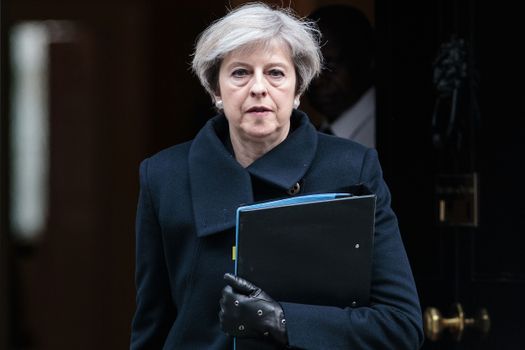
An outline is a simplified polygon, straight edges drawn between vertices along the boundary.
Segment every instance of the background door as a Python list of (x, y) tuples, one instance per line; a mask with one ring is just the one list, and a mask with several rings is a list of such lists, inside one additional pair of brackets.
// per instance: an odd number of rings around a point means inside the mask
[[(474, 329), (479, 323), (466, 326), (460, 341), (447, 328), (436, 343), (427, 339), (424, 349), (523, 349), (525, 277), (525, 262), (523, 256), (524, 230), (522, 221), (525, 213), (522, 163), (525, 135), (522, 120), (524, 114), (523, 91), (519, 84), (525, 79), (517, 6), (512, 4), (499, 5), (470, 1), (433, 0), (408, 4), (376, 1), (376, 25), (378, 32), (378, 97), (379, 129), (378, 146), (387, 179), (393, 194), (393, 205), (399, 217), (402, 234), (409, 253), (420, 295), (423, 309), (434, 305), (446, 319), (452, 317), (451, 308), (454, 303), (461, 303), (467, 318), (475, 318), (479, 308), (487, 308), (492, 328), (486, 337)], [(464, 50), (453, 50), (438, 58), (445, 45), (455, 38), (464, 40)], [(452, 88), (447, 93), (445, 84), (460, 84), (455, 97)], [(464, 65), (449, 62), (464, 54)], [(443, 74), (436, 82), (436, 74)], [(436, 72), (439, 63), (441, 71)], [(469, 183), (475, 177), (477, 182)]]

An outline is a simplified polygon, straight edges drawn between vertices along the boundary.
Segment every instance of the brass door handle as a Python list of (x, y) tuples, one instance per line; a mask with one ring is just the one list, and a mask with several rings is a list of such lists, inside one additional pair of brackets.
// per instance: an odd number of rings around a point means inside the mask
[(471, 329), (475, 329), (479, 331), (484, 335), (488, 334), (490, 327), (490, 318), (487, 310), (484, 308), (479, 309), (474, 318), (466, 318), (461, 304), (457, 303), (453, 305), (452, 317), (448, 318), (444, 318), (436, 307), (427, 307), (424, 313), (424, 323), (425, 333), (428, 339), (434, 341), (440, 339), (443, 332), (446, 328), (448, 330), (456, 341), (460, 341), (464, 331), (467, 327)]

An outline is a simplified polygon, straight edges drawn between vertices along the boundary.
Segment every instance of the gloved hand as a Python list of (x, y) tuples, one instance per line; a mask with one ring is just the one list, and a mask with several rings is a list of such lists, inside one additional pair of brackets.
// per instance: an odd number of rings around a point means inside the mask
[(220, 301), (220, 308), (219, 317), (222, 330), (232, 336), (244, 338), (272, 338), (279, 343), (283, 345), (287, 345), (286, 323), (282, 307), (268, 295), (258, 287), (243, 278), (227, 273), (223, 276), (228, 285), (223, 289)]

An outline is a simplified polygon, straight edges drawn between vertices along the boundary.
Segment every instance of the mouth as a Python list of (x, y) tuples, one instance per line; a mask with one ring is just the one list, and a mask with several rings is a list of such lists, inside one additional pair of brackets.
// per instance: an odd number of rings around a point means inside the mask
[(273, 111), (269, 108), (264, 106), (254, 106), (250, 108), (245, 112), (250, 113), (262, 114)]

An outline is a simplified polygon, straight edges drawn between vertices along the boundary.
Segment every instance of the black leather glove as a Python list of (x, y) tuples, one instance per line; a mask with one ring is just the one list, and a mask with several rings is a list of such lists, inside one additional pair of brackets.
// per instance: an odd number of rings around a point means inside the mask
[(282, 307), (268, 295), (258, 287), (243, 278), (227, 273), (223, 276), (228, 285), (222, 290), (222, 297), (220, 301), (220, 310), (219, 317), (222, 330), (232, 336), (244, 338), (261, 338), (265, 339), (272, 338), (279, 343), (283, 345), (287, 345), (286, 323)]

